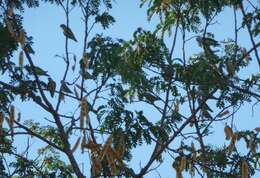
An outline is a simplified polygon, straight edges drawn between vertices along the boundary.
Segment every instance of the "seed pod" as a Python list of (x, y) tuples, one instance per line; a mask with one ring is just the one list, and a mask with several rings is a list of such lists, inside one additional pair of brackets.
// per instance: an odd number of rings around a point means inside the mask
[(83, 138), (81, 144), (81, 148), (82, 154), (84, 151), (85, 145), (87, 144), (86, 140), (86, 136), (84, 132), (83, 135), (84, 133)]
[(196, 151), (194, 143), (192, 141), (191, 146), (192, 155), (193, 159), (196, 159)]
[(2, 127), (4, 120), (4, 116), (2, 112), (0, 112), (0, 145), (2, 142), (2, 137), (3, 139), (2, 135), (3, 137), (3, 132)]
[(229, 154), (234, 150), (236, 142), (238, 138), (238, 134), (236, 133), (232, 135), (232, 138), (229, 146), (228, 147), (228, 152)]
[(18, 40), (20, 43), (22, 47), (22, 50), (24, 48), (25, 44), (25, 33), (22, 29), (19, 33), (19, 37)]
[(82, 97), (81, 104), (80, 119), (80, 128), (84, 128), (84, 124), (85, 118), (86, 117), (88, 113), (88, 110), (87, 101), (85, 97), (83, 99)]
[(100, 160), (103, 160), (105, 156), (106, 155), (109, 148), (112, 143), (112, 135), (110, 135), (103, 147), (103, 148), (100, 155)]
[(24, 59), (24, 55), (22, 50), (19, 54), (19, 67), (23, 67)]
[(16, 39), (16, 35), (14, 31), (14, 29), (12, 25), (9, 21), (6, 22), (7, 28), (12, 37)]
[(226, 136), (226, 140), (231, 140), (229, 139), (233, 137), (233, 132), (231, 128), (227, 125), (226, 125), (224, 129), (225, 134)]
[(71, 148), (72, 153), (75, 152), (79, 145), (81, 138), (80, 136), (75, 143), (72, 149)]
[(88, 58), (87, 53), (84, 53), (83, 56), (83, 62), (84, 68), (88, 68)]
[(182, 157), (181, 158), (179, 168), (180, 171), (182, 172), (186, 166), (186, 157), (184, 156)]
[(2, 127), (4, 120), (4, 116), (2, 112), (0, 112), (0, 127)]
[(219, 114), (218, 113), (218, 117), (220, 117), (220, 118), (225, 116), (229, 114), (229, 110), (226, 110), (224, 111)]
[(248, 178), (248, 173), (249, 175), (248, 169), (248, 165), (246, 161), (244, 160), (242, 161), (241, 170), (241, 178)]

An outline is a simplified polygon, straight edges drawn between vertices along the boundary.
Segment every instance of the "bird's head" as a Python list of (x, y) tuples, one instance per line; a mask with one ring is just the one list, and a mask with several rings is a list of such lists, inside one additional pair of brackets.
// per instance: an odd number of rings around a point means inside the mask
[(65, 24), (61, 24), (60, 26), (62, 29), (66, 28), (66, 25)]

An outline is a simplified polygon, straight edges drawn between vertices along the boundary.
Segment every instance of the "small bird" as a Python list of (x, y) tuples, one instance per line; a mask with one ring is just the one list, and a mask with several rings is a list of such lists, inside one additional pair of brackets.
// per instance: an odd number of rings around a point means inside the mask
[(74, 34), (73, 33), (71, 29), (64, 24), (61, 24), (60, 26), (63, 30), (63, 34), (68, 38), (74, 40), (76, 43), (77, 41), (77, 39), (76, 39)]
[(49, 90), (51, 97), (53, 97), (55, 93), (56, 88), (56, 84), (49, 76), (48, 80), (47, 89)]

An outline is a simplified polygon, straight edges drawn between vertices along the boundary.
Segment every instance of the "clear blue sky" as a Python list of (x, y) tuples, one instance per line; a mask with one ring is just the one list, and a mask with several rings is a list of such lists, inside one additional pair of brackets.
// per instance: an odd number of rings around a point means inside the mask
[[(60, 24), (65, 22), (64, 15), (62, 9), (42, 3), (41, 7), (37, 9), (26, 9), (24, 15), (24, 23), (26, 31), (32, 36), (34, 37), (34, 48), (36, 53), (33, 57), (36, 64), (41, 66), (47, 70), (52, 75), (58, 79), (63, 71), (63, 63), (58, 59), (54, 57), (57, 54), (64, 54), (64, 37), (59, 26)], [(156, 18), (151, 23), (147, 23), (146, 8), (140, 9), (138, 0), (124, 1), (118, 1), (114, 5), (114, 7), (111, 12), (114, 16), (117, 22), (108, 30), (103, 32), (103, 34), (116, 38), (131, 39), (132, 34), (137, 27), (141, 27), (145, 29), (154, 29), (157, 21)], [(252, 130), (256, 127), (260, 126), (260, 108), (257, 104), (254, 109), (254, 117), (252, 117), (251, 106), (246, 104), (235, 116), (236, 120), (235, 124), (238, 129), (247, 129)], [(216, 34), (216, 39), (221, 40), (227, 37), (233, 38), (233, 12), (226, 10), (219, 18), (219, 24), (210, 30)], [(133, 151), (133, 159), (130, 164), (138, 171), (140, 164), (144, 165), (151, 150), (149, 147), (142, 147)], [(83, 34), (82, 21), (80, 20), (79, 9), (74, 9), (71, 14), (70, 23), (72, 29), (78, 39), (83, 39)], [(26, 104), (24, 102), (20, 109), (24, 111), (23, 116), (26, 118), (37, 118), (48, 117), (48, 115), (42, 113), (40, 108), (31, 107), (30, 103)], [(223, 145), (224, 135), (223, 131), (224, 123), (220, 123), (214, 126), (215, 134), (207, 140), (209, 143)], [(175, 176), (174, 170), (171, 168), (172, 161), (168, 156), (163, 165), (158, 170), (163, 178), (171, 178)], [(70, 43), (70, 50), (77, 54), (79, 58), (82, 51), (82, 42), (77, 43)], [(192, 40), (187, 47), (187, 56), (198, 52), (199, 49)], [(251, 45), (248, 40), (247, 34), (243, 32), (240, 34), (239, 39), (249, 49)], [(259, 72), (255, 62), (250, 67), (250, 72)], [(175, 57), (181, 57), (180, 46), (177, 45), (176, 52), (174, 52)], [(149, 178), (153, 178), (158, 177), (157, 172), (153, 172), (146, 177)], [(86, 155), (82, 157), (79, 153), (77, 158), (80, 162), (87, 159)], [(93, 35), (101, 32), (101, 28), (97, 28), (93, 31)], [(145, 113), (149, 116), (151, 116), (149, 108), (145, 108)], [(245, 76), (249, 74), (248, 71), (242, 71), (241, 75)], [(70, 105), (64, 105), (66, 110)], [(167, 43), (170, 41), (167, 38)]]

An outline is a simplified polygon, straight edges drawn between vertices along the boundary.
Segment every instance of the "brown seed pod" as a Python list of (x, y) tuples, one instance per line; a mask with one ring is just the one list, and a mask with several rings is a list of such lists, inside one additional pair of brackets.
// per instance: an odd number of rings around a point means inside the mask
[(179, 168), (180, 171), (182, 172), (186, 166), (186, 157), (184, 156), (182, 157), (181, 158)]
[(2, 127), (4, 120), (4, 116), (2, 112), (0, 112), (0, 127)]
[(81, 144), (81, 150), (83, 154), (85, 146), (87, 144), (86, 137), (85, 133), (82, 134), (84, 134), (83, 137)]
[(218, 118), (219, 116), (220, 118), (225, 116), (229, 114), (229, 110), (226, 110), (218, 114)]
[(85, 68), (88, 68), (88, 58), (87, 53), (84, 53), (83, 56), (83, 64)]
[(80, 136), (75, 143), (71, 150), (73, 152), (71, 153), (75, 152), (79, 145), (81, 138)]
[(19, 33), (19, 37), (18, 40), (20, 43), (22, 47), (22, 50), (24, 48), (25, 44), (25, 33), (22, 29)]
[(23, 67), (24, 61), (24, 54), (22, 50), (19, 54), (19, 67)]
[(231, 128), (231, 126), (230, 128), (227, 124), (224, 129), (225, 134), (226, 136), (226, 140), (231, 140), (229, 139), (233, 137), (233, 132)]
[(248, 165), (246, 161), (244, 160), (243, 159), (241, 166), (241, 178), (248, 178), (248, 173), (249, 175), (248, 169)]
[(80, 106), (81, 104), (80, 119), (80, 128), (84, 128), (84, 122), (86, 117), (88, 113), (88, 110), (87, 101), (85, 97), (83, 98), (82, 98), (81, 102)]

